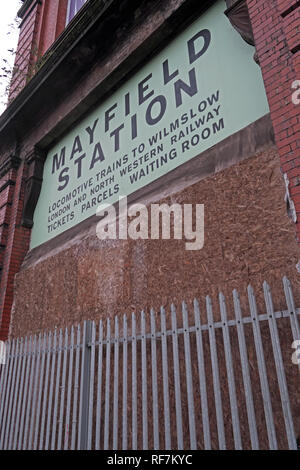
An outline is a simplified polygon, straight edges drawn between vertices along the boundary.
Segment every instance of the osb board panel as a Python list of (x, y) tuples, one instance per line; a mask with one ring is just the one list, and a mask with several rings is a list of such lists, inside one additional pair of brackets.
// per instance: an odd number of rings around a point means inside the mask
[[(296, 266), (300, 257), (293, 224), (287, 216), (284, 200), (285, 189), (279, 166), (279, 161), (276, 149), (272, 148), (204, 180), (198, 182), (159, 202), (176, 203), (203, 203), (205, 207), (205, 247), (198, 251), (186, 251), (182, 240), (99, 241), (95, 235), (86, 236), (78, 243), (23, 270), (16, 277), (11, 335), (16, 336), (72, 324), (87, 319), (97, 319), (118, 313), (137, 311), (174, 303), (179, 305), (183, 297), (188, 303), (197, 295), (203, 310), (205, 295), (210, 294), (216, 306), (216, 294), (221, 290), (229, 299), (228, 311), (230, 316), (231, 291), (235, 288), (239, 290), (245, 311), (245, 289), (250, 282), (258, 293), (258, 306), (260, 311), (265, 312), (260, 286), (265, 278), (273, 289), (274, 307), (278, 310), (286, 307), (281, 283), (282, 275), (287, 275), (293, 283), (297, 303), (300, 307), (300, 282)], [(215, 316), (219, 316), (219, 309), (215, 307)]]

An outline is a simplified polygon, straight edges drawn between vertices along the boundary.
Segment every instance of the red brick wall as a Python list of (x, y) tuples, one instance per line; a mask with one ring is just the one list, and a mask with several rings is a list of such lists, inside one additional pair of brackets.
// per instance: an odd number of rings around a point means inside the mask
[(19, 270), (29, 246), (30, 234), (30, 230), (25, 228), (21, 225), (24, 194), (24, 186), (25, 182), (24, 177), (24, 165), (22, 164), (18, 169), (12, 168), (4, 175), (0, 181), (0, 256), (1, 278), (0, 285), (0, 309), (1, 313), (0, 322), (0, 340), (8, 338), (12, 303), (13, 303), (14, 283), (15, 275)]
[(27, 79), (30, 75), (34, 59), (37, 55), (35, 47), (37, 35), (37, 29), (40, 13), (40, 7), (39, 3), (36, 3), (31, 12), (26, 13), (20, 27), (19, 39), (18, 43), (12, 80), (10, 90), (10, 100), (16, 97), (16, 96), (27, 83)]
[[(9, 167), (1, 173), (4, 175), (0, 179), (0, 313), (0, 340), (8, 338), (11, 312), (13, 300), (14, 278), (20, 267), (29, 248), (30, 230), (22, 226), (22, 214), (24, 198), (24, 190), (27, 167), (22, 164), (18, 169)], [(68, 0), (45, 0), (39, 1), (33, 0), (24, 14), (22, 20), (15, 62), (15, 70), (11, 84), (10, 93), (10, 100), (14, 99), (35, 72), (35, 64), (39, 59), (49, 48), (64, 29)]]
[[(300, 105), (295, 105), (292, 101), (292, 83), (300, 77), (300, 2), (295, 0), (247, 0), (250, 15), (253, 28), (257, 51), (268, 97), (282, 171), (286, 173), (290, 182), (290, 192), (295, 204), (298, 217), (296, 228), (299, 240), (300, 234)], [(13, 295), (13, 282), (28, 248), (30, 230), (21, 227), (21, 212), (23, 201), (24, 172), (21, 166), (18, 171), (11, 169), (0, 181), (0, 267), (2, 267), (0, 289), (0, 309), (2, 313), (0, 329), (0, 339), (7, 336)], [(39, 54), (43, 54), (52, 44), (64, 28), (67, 4), (67, 0), (43, 0), (39, 3), (32, 2), (33, 9), (24, 16), (21, 28), (16, 63), (24, 68), (25, 73), (14, 78), (10, 95), (14, 97), (26, 82), (26, 74), (30, 72), (30, 66)], [(12, 182), (5, 187), (9, 178)]]
[(292, 101), (292, 84), (295, 80), (300, 79), (300, 2), (295, 0), (266, 0), (262, 1), (252, 0), (247, 0), (258, 55), (270, 108), (272, 122), (274, 127), (276, 143), (279, 151), (282, 171), (287, 174), (290, 183), (289, 190), (295, 205), (298, 219), (296, 225), (298, 240), (300, 240), (300, 105), (295, 105)]
[(49, 48), (54, 42), (64, 29), (65, 27), (68, 0), (56, 0), (46, 1), (44, 0), (42, 4), (41, 10), (41, 14), (39, 19), (38, 28), (38, 46), (39, 56), (42, 56)]
[(22, 89), (30, 78), (35, 72), (35, 65), (38, 61), (54, 42), (59, 35), (61, 34), (65, 27), (66, 16), (68, 0), (44, 0), (37, 2), (34, 0), (30, 5), (28, 9), (24, 14), (20, 28), (19, 40), (16, 54), (15, 65), (15, 70), (12, 81), (10, 91), (10, 99), (13, 99)]
[(8, 174), (1, 178), (0, 185), (0, 268), (2, 274), (3, 266), (3, 262), (4, 254), (7, 242), (9, 222), (10, 221), (11, 211), (15, 181), (14, 175), (12, 175), (13, 171), (12, 169)]

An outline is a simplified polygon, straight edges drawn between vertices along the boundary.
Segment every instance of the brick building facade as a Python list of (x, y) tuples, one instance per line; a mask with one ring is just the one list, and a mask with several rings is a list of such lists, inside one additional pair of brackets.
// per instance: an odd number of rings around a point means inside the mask
[[(42, 183), (42, 170), (47, 150), (80, 118), (144, 60), (172, 38), (174, 32), (200, 15), (213, 1), (197, 7), (197, 2), (183, 0), (160, 2), (131, 2), (130, 9), (125, 1), (116, 6), (114, 1), (104, 2), (91, 0), (84, 5), (67, 26), (68, 0), (38, 1), (25, 0), (19, 14), (22, 20), (16, 62), (17, 70), (11, 84), (11, 103), (0, 119), (1, 145), (1, 338), (6, 338), (10, 327), (13, 335), (85, 318), (93, 311), (100, 316), (108, 310), (116, 312), (120, 309), (140, 308), (179, 298), (185, 293), (189, 300), (194, 295), (222, 289), (229, 292), (236, 286), (246, 286), (249, 281), (257, 285), (268, 275), (277, 289), (281, 275), (288, 274), (298, 286), (300, 189), (299, 182), (299, 105), (292, 102), (292, 92), (297, 93), (297, 80), (299, 76), (299, 2), (273, 1), (228, 1), (224, 8), (233, 28), (256, 47), (255, 58), (262, 72), (270, 113), (204, 153), (196, 164), (184, 165), (165, 179), (170, 192), (161, 190), (162, 185), (153, 183), (145, 192), (137, 192), (136, 197), (148, 201), (199, 201), (199, 195), (207, 207), (207, 239), (204, 249), (196, 253), (180, 253), (180, 266), (175, 240), (162, 247), (158, 241), (120, 243), (118, 247), (96, 247), (91, 232), (91, 221), (85, 221), (43, 245), (28, 252), (35, 208)], [(114, 42), (108, 37), (112, 27), (116, 33)], [(108, 285), (112, 286), (110, 295), (106, 296)]]
[[(221, 0), (200, 2), (195, 0), (24, 0), (19, 13), (21, 20), (19, 41), (8, 106), (0, 120), (0, 341), (81, 324), (83, 320), (105, 320), (119, 314), (154, 310), (158, 312), (161, 305), (166, 306), (166, 321), (171, 333), (170, 304), (180, 305), (183, 298), (190, 306), (196, 296), (200, 301), (201, 321), (210, 323), (205, 313), (205, 295), (210, 294), (216, 322), (220, 319), (218, 292), (232, 300), (232, 290), (238, 289), (244, 316), (249, 315), (247, 287), (250, 283), (257, 293), (258, 313), (267, 311), (261, 285), (266, 278), (273, 292), (274, 311), (280, 312), (287, 308), (281, 280), (286, 275), (292, 282), (297, 306), (300, 300), (300, 2), (295, 0)], [(189, 156), (182, 157), (187, 148), (179, 144), (175, 158), (183, 158), (179, 163), (127, 191), (129, 203), (143, 203), (149, 208), (152, 203), (205, 204), (205, 236), (203, 249), (187, 251), (182, 240), (142, 239), (98, 240), (96, 209), (70, 223), (67, 217), (56, 232), (55, 222), (62, 202), (70, 196), (56, 187), (70, 184), (70, 190), (88, 183), (91, 173), (85, 170), (83, 182), (81, 164), (99, 133), (103, 144), (120, 107), (126, 117), (110, 135), (114, 149), (108, 153), (110, 164), (119, 152), (128, 152), (128, 140), (141, 144), (148, 128), (140, 120), (139, 109), (143, 109), (146, 123), (154, 127), (165, 112), (160, 138), (165, 146), (168, 122), (173, 136), (179, 125), (175, 119), (184, 101), (188, 107), (178, 116), (184, 124), (180, 130), (189, 136)], [(277, 388), (278, 371), (272, 353), (270, 331), (263, 324), (261, 328), (273, 413), (279, 448), (287, 448), (281, 405), (285, 403)], [(291, 361), (291, 331), (285, 317), (279, 327), (284, 365), (288, 380), (295, 434), (290, 448), (294, 448), (300, 432), (298, 369)], [(267, 448), (272, 440), (266, 431), (265, 410), (257, 368), (257, 351), (248, 328), (246, 335), (250, 372), (261, 448)], [(220, 391), (223, 398), (226, 443), (228, 448), (237, 445), (232, 430), (232, 404), (224, 355), (219, 353)], [(220, 105), (224, 116), (197, 134), (191, 123), (197, 105), (199, 112), (211, 102), (211, 111), (219, 116)], [(253, 448), (248, 431), (249, 415), (248, 400), (240, 394), (237, 406), (241, 421), (243, 448)], [(245, 387), (240, 355), (240, 340), (231, 336), (237, 391)], [(94, 164), (99, 161), (107, 169), (107, 150), (95, 144), (89, 171), (95, 175)], [(214, 409), (215, 377), (207, 367), (208, 409)], [(212, 447), (217, 448), (220, 442), (218, 417), (211, 411)], [(189, 403), (183, 414), (184, 440), (188, 440), (190, 413)], [(138, 377), (151, 376), (151, 363), (149, 359), (143, 370), (138, 364)], [(160, 395), (164, 387), (159, 357), (157, 384)], [(195, 416), (200, 424), (203, 411), (199, 400), (195, 400)], [(216, 346), (224, 351), (221, 327), (216, 333)], [(125, 138), (121, 140), (125, 119), (132, 125)], [(206, 355), (211, 344), (207, 330), (203, 343)], [(196, 358), (198, 345), (191, 340), (191, 357)], [(187, 404), (188, 391), (182, 384), (183, 404)], [(167, 85), (175, 105), (170, 113)], [(138, 420), (140, 426), (145, 417), (139, 404)], [(170, 387), (171, 403), (175, 406), (175, 391)], [(233, 319), (235, 308), (228, 308), (229, 321)], [(185, 354), (185, 345), (179, 340), (179, 352)], [(193, 375), (198, 374), (196, 360), (192, 364)], [(204, 143), (193, 145), (200, 134)], [(113, 392), (106, 386), (108, 403)], [(158, 104), (160, 111), (159, 119), (153, 111)], [(149, 405), (149, 430), (153, 418)], [(128, 384), (133, 376), (128, 367)], [(172, 430), (172, 441), (176, 441), (176, 432)], [(162, 417), (165, 408), (159, 403)], [(143, 170), (149, 156), (145, 154)], [(111, 382), (107, 371), (106, 384)]]

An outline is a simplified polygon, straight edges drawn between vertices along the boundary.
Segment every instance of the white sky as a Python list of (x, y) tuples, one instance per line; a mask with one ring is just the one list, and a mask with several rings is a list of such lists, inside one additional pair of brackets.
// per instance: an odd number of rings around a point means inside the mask
[[(12, 68), (14, 62), (14, 58), (11, 53), (8, 52), (8, 49), (16, 49), (18, 39), (19, 29), (16, 27), (12, 28), (8, 25), (12, 24), (22, 3), (20, 0), (0, 0), (0, 68), (4, 67), (3, 66), (3, 59), (9, 60), (9, 64)], [(0, 76), (0, 115), (4, 111), (6, 106), (5, 102), (7, 98), (3, 95), (8, 81)], [(2, 70), (0, 70), (0, 75), (2, 75)]]

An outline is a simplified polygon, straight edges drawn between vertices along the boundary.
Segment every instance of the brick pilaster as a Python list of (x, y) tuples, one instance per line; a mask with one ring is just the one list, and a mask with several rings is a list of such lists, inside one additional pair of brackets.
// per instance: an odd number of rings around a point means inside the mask
[(30, 230), (22, 225), (22, 216), (24, 196), (25, 178), (24, 163), (17, 160), (19, 159), (10, 159), (6, 173), (2, 177), (0, 181), (0, 244), (1, 248), (0, 257), (1, 268), (0, 285), (0, 341), (8, 337), (12, 305), (13, 301), (13, 292), (15, 275), (19, 270), (29, 246), (30, 236)]
[(248, 7), (253, 30), (256, 47), (270, 108), (271, 117), (274, 129), (276, 142), (280, 155), (282, 172), (288, 176), (290, 194), (294, 202), (297, 215), (296, 227), (298, 239), (300, 242), (300, 105), (295, 105), (292, 101), (292, 84), (295, 80), (300, 79), (300, 2), (296, 0), (247, 0)]

